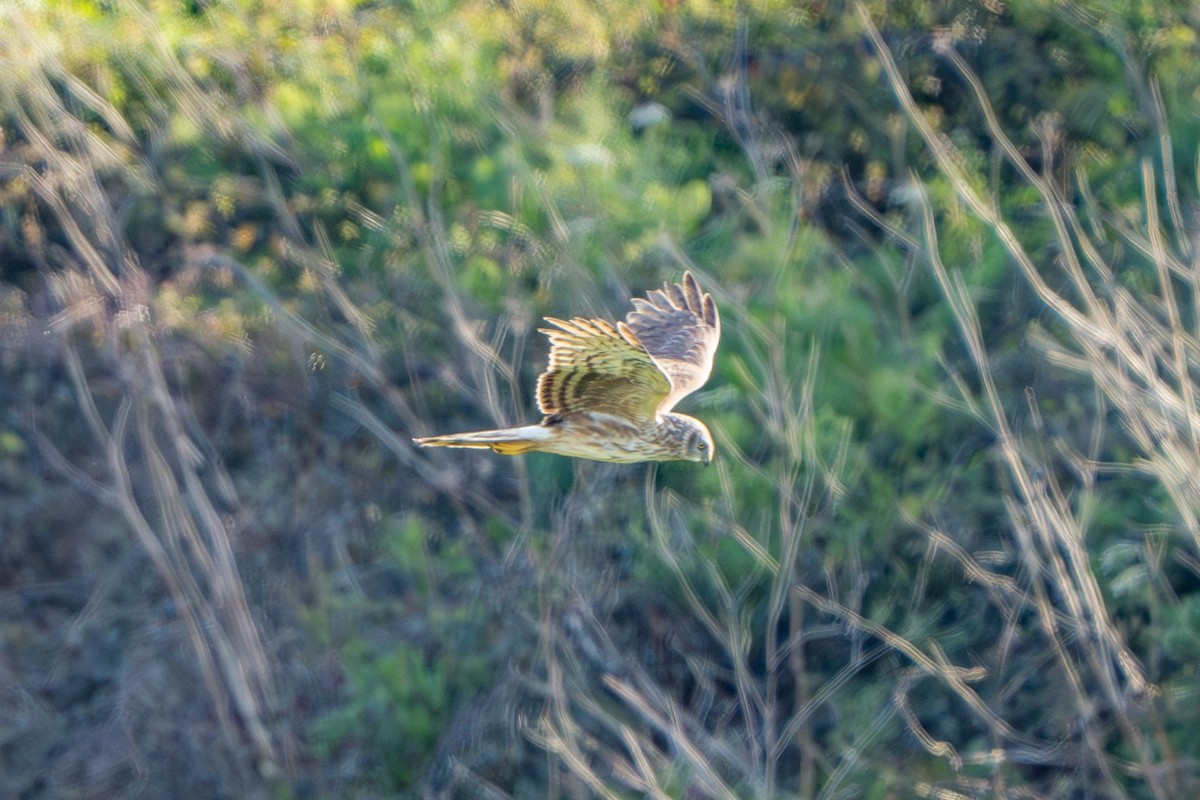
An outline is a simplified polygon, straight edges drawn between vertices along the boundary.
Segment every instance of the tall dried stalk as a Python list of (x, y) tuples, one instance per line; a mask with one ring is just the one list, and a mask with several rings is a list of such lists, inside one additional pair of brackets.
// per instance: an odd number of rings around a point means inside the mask
[[(1182, 252), (1172, 252), (1158, 215), (1157, 172), (1174, 186), (1169, 138), (1161, 118), (1163, 157), (1158, 165), (1142, 163), (1145, 225), (1135, 230), (1088, 204), (1091, 225), (1087, 225), (1053, 181), (1034, 171), (1003, 129), (977, 77), (948, 42), (939, 42), (939, 51), (971, 91), (995, 143), (1023, 180), (1037, 190), (1057, 238), (1059, 256), (1049, 280), (993, 197), (984, 196), (947, 139), (939, 134), (914, 101), (886, 44), (864, 8), (858, 11), (899, 103), (960, 200), (993, 231), (1036, 294), (1055, 314), (1067, 336), (1041, 342), (1053, 362), (1090, 376), (1144, 453), (1136, 465), (1162, 482), (1195, 546), (1200, 546), (1196, 524), (1200, 462), (1196, 434), (1200, 416), (1194, 402), (1194, 381), (1200, 358), (1197, 342), (1184, 325), (1178, 290), (1182, 287), (1192, 308), (1200, 297), (1196, 272), (1186, 267), (1187, 237), (1177, 226), (1174, 233)], [(1154, 798), (1180, 797), (1177, 767), (1154, 739), (1155, 710), (1145, 671), (1112, 621), (1085, 543), (1086, 512), (1071, 495), (1087, 492), (1101, 465), (1084, 456), (1073, 459), (1081, 486), (1068, 492), (1058, 483), (1038, 443), (1016, 435), (995, 381), (973, 301), (961, 276), (942, 264), (934, 214), (914, 174), (909, 181), (924, 236), (924, 254), (953, 313), (982, 390), (978, 398), (960, 382), (963, 403), (995, 434), (1008, 479), (1004, 503), (1024, 566), (1021, 603), (1036, 609), (1044, 638), (1054, 653), (1077, 713), (1089, 762), (1103, 774), (1106, 790), (1123, 797), (1121, 770), (1101, 729), (1094, 722), (1102, 706), (1137, 759), (1136, 770)], [(1121, 267), (1102, 258), (1104, 227), (1109, 225), (1153, 263), (1159, 279), (1159, 295), (1139, 298), (1116, 280)], [(1083, 172), (1077, 175), (1082, 197), (1089, 197)], [(1031, 397), (1031, 414), (1037, 419), (1036, 398)]]
[[(741, 316), (736, 321), (757, 360), (743, 372), (754, 417), (787, 451), (771, 476), (735, 452), (739, 468), (772, 482), (779, 540), (768, 543), (751, 531), (726, 474), (723, 501), (703, 513), (648, 481), (646, 501), (656, 552), (676, 580), (684, 605), (710, 643), (689, 653), (693, 682), (709, 689), (721, 681), (729, 689), (724, 703), (687, 704), (634, 664), (599, 617), (580, 608), (567, 621), (542, 620), (553, 679), (545, 689), (548, 710), (535, 727), (539, 742), (558, 755), (565, 769), (598, 794), (629, 790), (660, 797), (683, 768), (688, 791), (702, 797), (753, 796), (845, 796), (849, 777), (864, 765), (863, 754), (896, 718), (925, 752), (947, 764), (950, 779), (912, 782), (915, 795), (934, 797), (1034, 797), (1038, 792), (1019, 781), (1030, 764), (1074, 776), (1105, 796), (1184, 797), (1185, 770), (1163, 735), (1155, 688), (1111, 614), (1086, 536), (1091, 488), (1102, 468), (1095, 451), (1107, 430), (1097, 419), (1088, 455), (1067, 454), (1078, 485), (1066, 486), (1056, 477), (1036, 423), (1030, 434), (1017, 427), (993, 368), (974, 301), (962, 277), (941, 262), (937, 220), (916, 176), (909, 177), (917, 236), (901, 231), (895, 236), (928, 264), (958, 326), (979, 390), (953, 374), (960, 396), (947, 400), (994, 434), (1008, 529), (1020, 562), (1015, 576), (993, 572), (983, 558), (966, 550), (937, 524), (897, 512), (929, 537), (931, 554), (949, 554), (1005, 623), (997, 662), (956, 665), (938, 644), (876, 623), (861, 609), (862, 589), (852, 565), (818, 591), (799, 565), (806, 533), (820, 509), (837, 502), (849, 477), (839, 457), (826, 464), (812, 439), (811, 387), (793, 376), (815, 374), (816, 354), (805, 367), (787, 360), (780, 336)], [(1062, 252), (1050, 281), (1014, 227), (916, 105), (871, 18), (860, 8), (862, 20), (901, 106), (963, 203), (997, 235), (1027, 282), (1061, 323), (1067, 335), (1041, 341), (1050, 361), (1089, 375), (1144, 455), (1134, 466), (1159, 479), (1176, 504), (1191, 547), (1196, 547), (1199, 465), (1194, 383), (1200, 352), (1186, 322), (1200, 305), (1200, 288), (1179, 203), (1161, 102), (1156, 103), (1162, 158), (1142, 165), (1145, 223), (1138, 228), (1085, 202), (1084, 217), (1048, 178), (1033, 171), (1001, 128), (978, 80), (951, 48), (942, 53), (974, 93), (992, 137), (1025, 181), (1038, 190)], [(830, 753), (810, 726), (815, 709), (834, 703), (841, 688), (884, 653), (905, 664), (891, 679), (887, 701), (848, 749)], [(983, 683), (998, 675), (1015, 686), (1032, 670), (1060, 692), (1072, 732), (1064, 742), (1022, 729), (1004, 690)], [(754, 642), (744, 593), (696, 543), (718, 535), (730, 536), (753, 558), (765, 583), (763, 639)], [(1157, 296), (1137, 297), (1116, 280), (1120, 267), (1103, 259), (1103, 237), (1115, 233), (1153, 264), (1159, 283)], [(822, 682), (805, 663), (809, 643), (824, 634), (819, 620), (835, 619), (854, 642), (846, 668)], [(924, 724), (915, 698), (917, 684), (952, 697), (969, 720), (970, 739), (943, 738)], [(1036, 642), (1043, 661), (1014, 669), (1004, 661), (1016, 637)], [(717, 709), (737, 721), (736, 730), (714, 731)], [(1166, 229), (1158, 209), (1161, 187), (1168, 187)], [(1038, 420), (1037, 397), (1029, 396), (1029, 413)], [(783, 763), (792, 768), (784, 789), (780, 777)], [(1081, 173), (1078, 188), (1086, 200), (1089, 188)]]
[[(218, 507), (236, 502), (230, 482), (194, 424), (185, 399), (166, 376), (151, 304), (150, 283), (123, 234), (123, 209), (114, 203), (113, 180), (136, 192), (148, 183), (148, 161), (127, 155), (140, 153), (140, 145), (119, 113), (74, 76), (54, 73), (58, 68), (28, 60), (17, 43), (8, 42), (0, 47), (0, 103), (17, 121), (16, 129), (41, 162), (23, 169), (21, 176), (65, 238), (64, 247), (31, 248), (41, 260), (38, 266), (61, 307), (47, 329), (70, 378), (79, 412), (103, 457), (99, 475), (67, 463), (57, 444), (42, 437), (45, 455), (120, 513), (167, 587), (180, 616), (234, 762), (246, 768), (245, 780), (278, 774), (281, 751), (270, 726), (274, 693), (271, 669), (235, 563), (231, 524)], [(103, 118), (108, 131), (95, 131), (76, 109)]]
[[(1181, 321), (1200, 305), (1200, 276), (1194, 267), (1191, 234), (1183, 225), (1177, 195), (1168, 193), (1172, 230), (1164, 230), (1159, 210), (1160, 180), (1168, 187), (1176, 186), (1170, 136), (1166, 133), (1161, 100), (1153, 106), (1160, 129), (1160, 163), (1145, 159), (1141, 165), (1144, 224), (1135, 227), (1120, 216), (1095, 207), (1084, 172), (1075, 174), (1089, 219), (1082, 221), (1077, 210), (1052, 181), (1034, 171), (999, 122), (978, 78), (949, 44), (939, 51), (971, 89), (989, 131), (1006, 159), (1039, 194), (1061, 248), (1054, 276), (1066, 278), (1068, 291), (1053, 288), (993, 199), (983, 196), (950, 143), (934, 129), (911, 96), (884, 41), (861, 5), (859, 10), (899, 103), (961, 200), (996, 234), (1037, 296), (1051, 308), (1070, 333), (1069, 348), (1046, 341), (1056, 362), (1092, 377), (1144, 452), (1139, 466), (1158, 479), (1171, 494), (1195, 544), (1200, 551), (1200, 469), (1200, 411), (1196, 407), (1194, 386), (1200, 367), (1200, 343)], [(1138, 296), (1116, 280), (1116, 268), (1101, 255), (1107, 238), (1106, 226), (1151, 262), (1159, 282), (1157, 296)]]
[[(839, 758), (822, 750), (812, 728), (817, 711), (884, 652), (880, 647), (865, 647), (831, 682), (817, 683), (806, 667), (806, 649), (814, 639), (841, 637), (841, 629), (815, 624), (805, 615), (799, 563), (813, 509), (826, 509), (845, 493), (846, 465), (844, 448), (829, 463), (815, 441), (812, 394), (818, 361), (816, 349), (798, 363), (783, 346), (779, 332), (763, 326), (732, 302), (723, 302), (727, 329), (736, 333), (753, 362), (742, 371), (754, 417), (780, 446), (769, 470), (756, 465), (727, 438), (721, 440), (720, 498), (713, 508), (702, 513), (675, 492), (658, 487), (653, 468), (647, 474), (644, 499), (654, 554), (672, 574), (685, 606), (664, 640), (618, 643), (614, 629), (583, 596), (541, 624), (550, 679), (544, 689), (547, 710), (531, 729), (533, 739), (555, 755), (564, 771), (600, 795), (632, 791), (649, 796), (674, 796), (684, 784), (690, 797), (816, 797), (821, 778)], [(757, 576), (746, 583), (732, 582), (717, 562), (700, 551), (697, 541), (716, 542), (724, 537), (738, 543), (756, 562)], [(738, 499), (732, 471), (746, 471), (767, 484), (775, 502), (770, 523), (755, 531), (746, 520), (761, 514)], [(664, 683), (665, 664), (675, 664), (695, 687), (690, 700), (679, 695), (679, 684)], [(875, 740), (895, 712), (885, 708), (872, 726), (860, 734), (863, 747)], [(747, 592), (754, 590), (766, 608), (765, 620), (751, 623)], [(700, 271), (674, 248), (681, 267)], [(760, 652), (754, 638), (759, 627), (767, 632)], [(706, 281), (722, 300), (718, 281)], [(825, 796), (838, 796), (836, 779)], [(662, 653), (652, 658), (636, 648)]]

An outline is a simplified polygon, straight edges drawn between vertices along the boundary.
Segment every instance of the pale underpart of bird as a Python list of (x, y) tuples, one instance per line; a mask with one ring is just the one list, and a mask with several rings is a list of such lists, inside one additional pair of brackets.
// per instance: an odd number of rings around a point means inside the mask
[(539, 329), (550, 338), (549, 366), (538, 378), (536, 399), (545, 418), (537, 425), (416, 438), (418, 445), (486, 449), (510, 456), (535, 451), (617, 463), (682, 460), (710, 463), (715, 452), (712, 436), (702, 421), (671, 411), (680, 399), (702, 386), (709, 377), (720, 335), (719, 316), (712, 295), (702, 292), (694, 276), (687, 271), (680, 283), (668, 284), (632, 301), (634, 308), (622, 322), (577, 318), (568, 321), (546, 318), (554, 328)]

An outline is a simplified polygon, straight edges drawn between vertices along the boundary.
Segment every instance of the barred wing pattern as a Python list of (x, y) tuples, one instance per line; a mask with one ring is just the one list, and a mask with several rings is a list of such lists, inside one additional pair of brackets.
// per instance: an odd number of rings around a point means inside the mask
[(638, 422), (652, 420), (659, 405), (670, 389), (667, 378), (622, 322), (615, 325), (602, 320), (577, 318), (568, 321), (546, 318), (556, 329), (539, 329), (550, 338), (551, 346), (548, 370), (539, 377), (537, 391), (539, 407), (545, 415), (567, 414), (578, 411), (605, 413)]

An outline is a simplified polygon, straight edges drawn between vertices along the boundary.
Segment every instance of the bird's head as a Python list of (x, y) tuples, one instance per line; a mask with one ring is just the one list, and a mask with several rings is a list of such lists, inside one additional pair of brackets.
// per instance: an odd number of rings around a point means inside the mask
[(691, 430), (686, 441), (686, 447), (683, 458), (690, 461), (695, 461), (708, 465), (712, 460), (715, 454), (715, 447), (711, 433), (703, 423), (693, 418), (688, 418), (689, 426)]

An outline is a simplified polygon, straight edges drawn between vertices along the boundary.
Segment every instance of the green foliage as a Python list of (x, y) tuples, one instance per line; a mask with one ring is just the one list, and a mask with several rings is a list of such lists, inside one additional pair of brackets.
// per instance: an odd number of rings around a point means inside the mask
[(1193, 596), (1184, 599), (1180, 606), (1171, 610), (1163, 635), (1163, 644), (1167, 654), (1180, 663), (1194, 665), (1200, 653), (1200, 598)]
[(369, 741), (372, 749), (381, 753), (386, 784), (401, 790), (410, 788), (420, 780), (428, 757), (436, 741), (453, 699), (447, 684), (448, 664), (440, 659), (430, 663), (418, 648), (401, 644), (389, 652), (378, 652), (359, 642), (343, 649), (342, 666), (349, 682), (349, 696), (344, 706), (316, 721), (311, 731), (317, 752), (329, 757), (338, 751), (336, 746), (347, 741)]
[[(314, 748), (327, 759), (352, 749), (364, 749), (372, 755), (373, 772), (367, 778), (398, 791), (416, 789), (454, 711), (484, 690), (491, 665), (488, 655), (488, 609), (477, 603), (447, 603), (447, 587), (468, 584), (474, 579), (475, 564), (461, 540), (431, 542), (428, 524), (413, 515), (402, 520), (387, 519), (380, 530), (382, 545), (398, 581), (412, 586), (412, 598), (393, 609), (403, 613), (408, 602), (419, 604), (424, 618), (417, 627), (437, 630), (436, 638), (420, 637), (424, 642), (381, 641), (368, 618), (362, 617), (357, 630), (328, 629), (322, 637), (335, 641), (345, 682), (341, 703), (312, 722), (309, 731)], [(358, 617), (364, 610), (343, 599), (334, 599), (330, 607), (340, 616)], [(310, 616), (312, 624), (325, 629), (320, 617)]]

